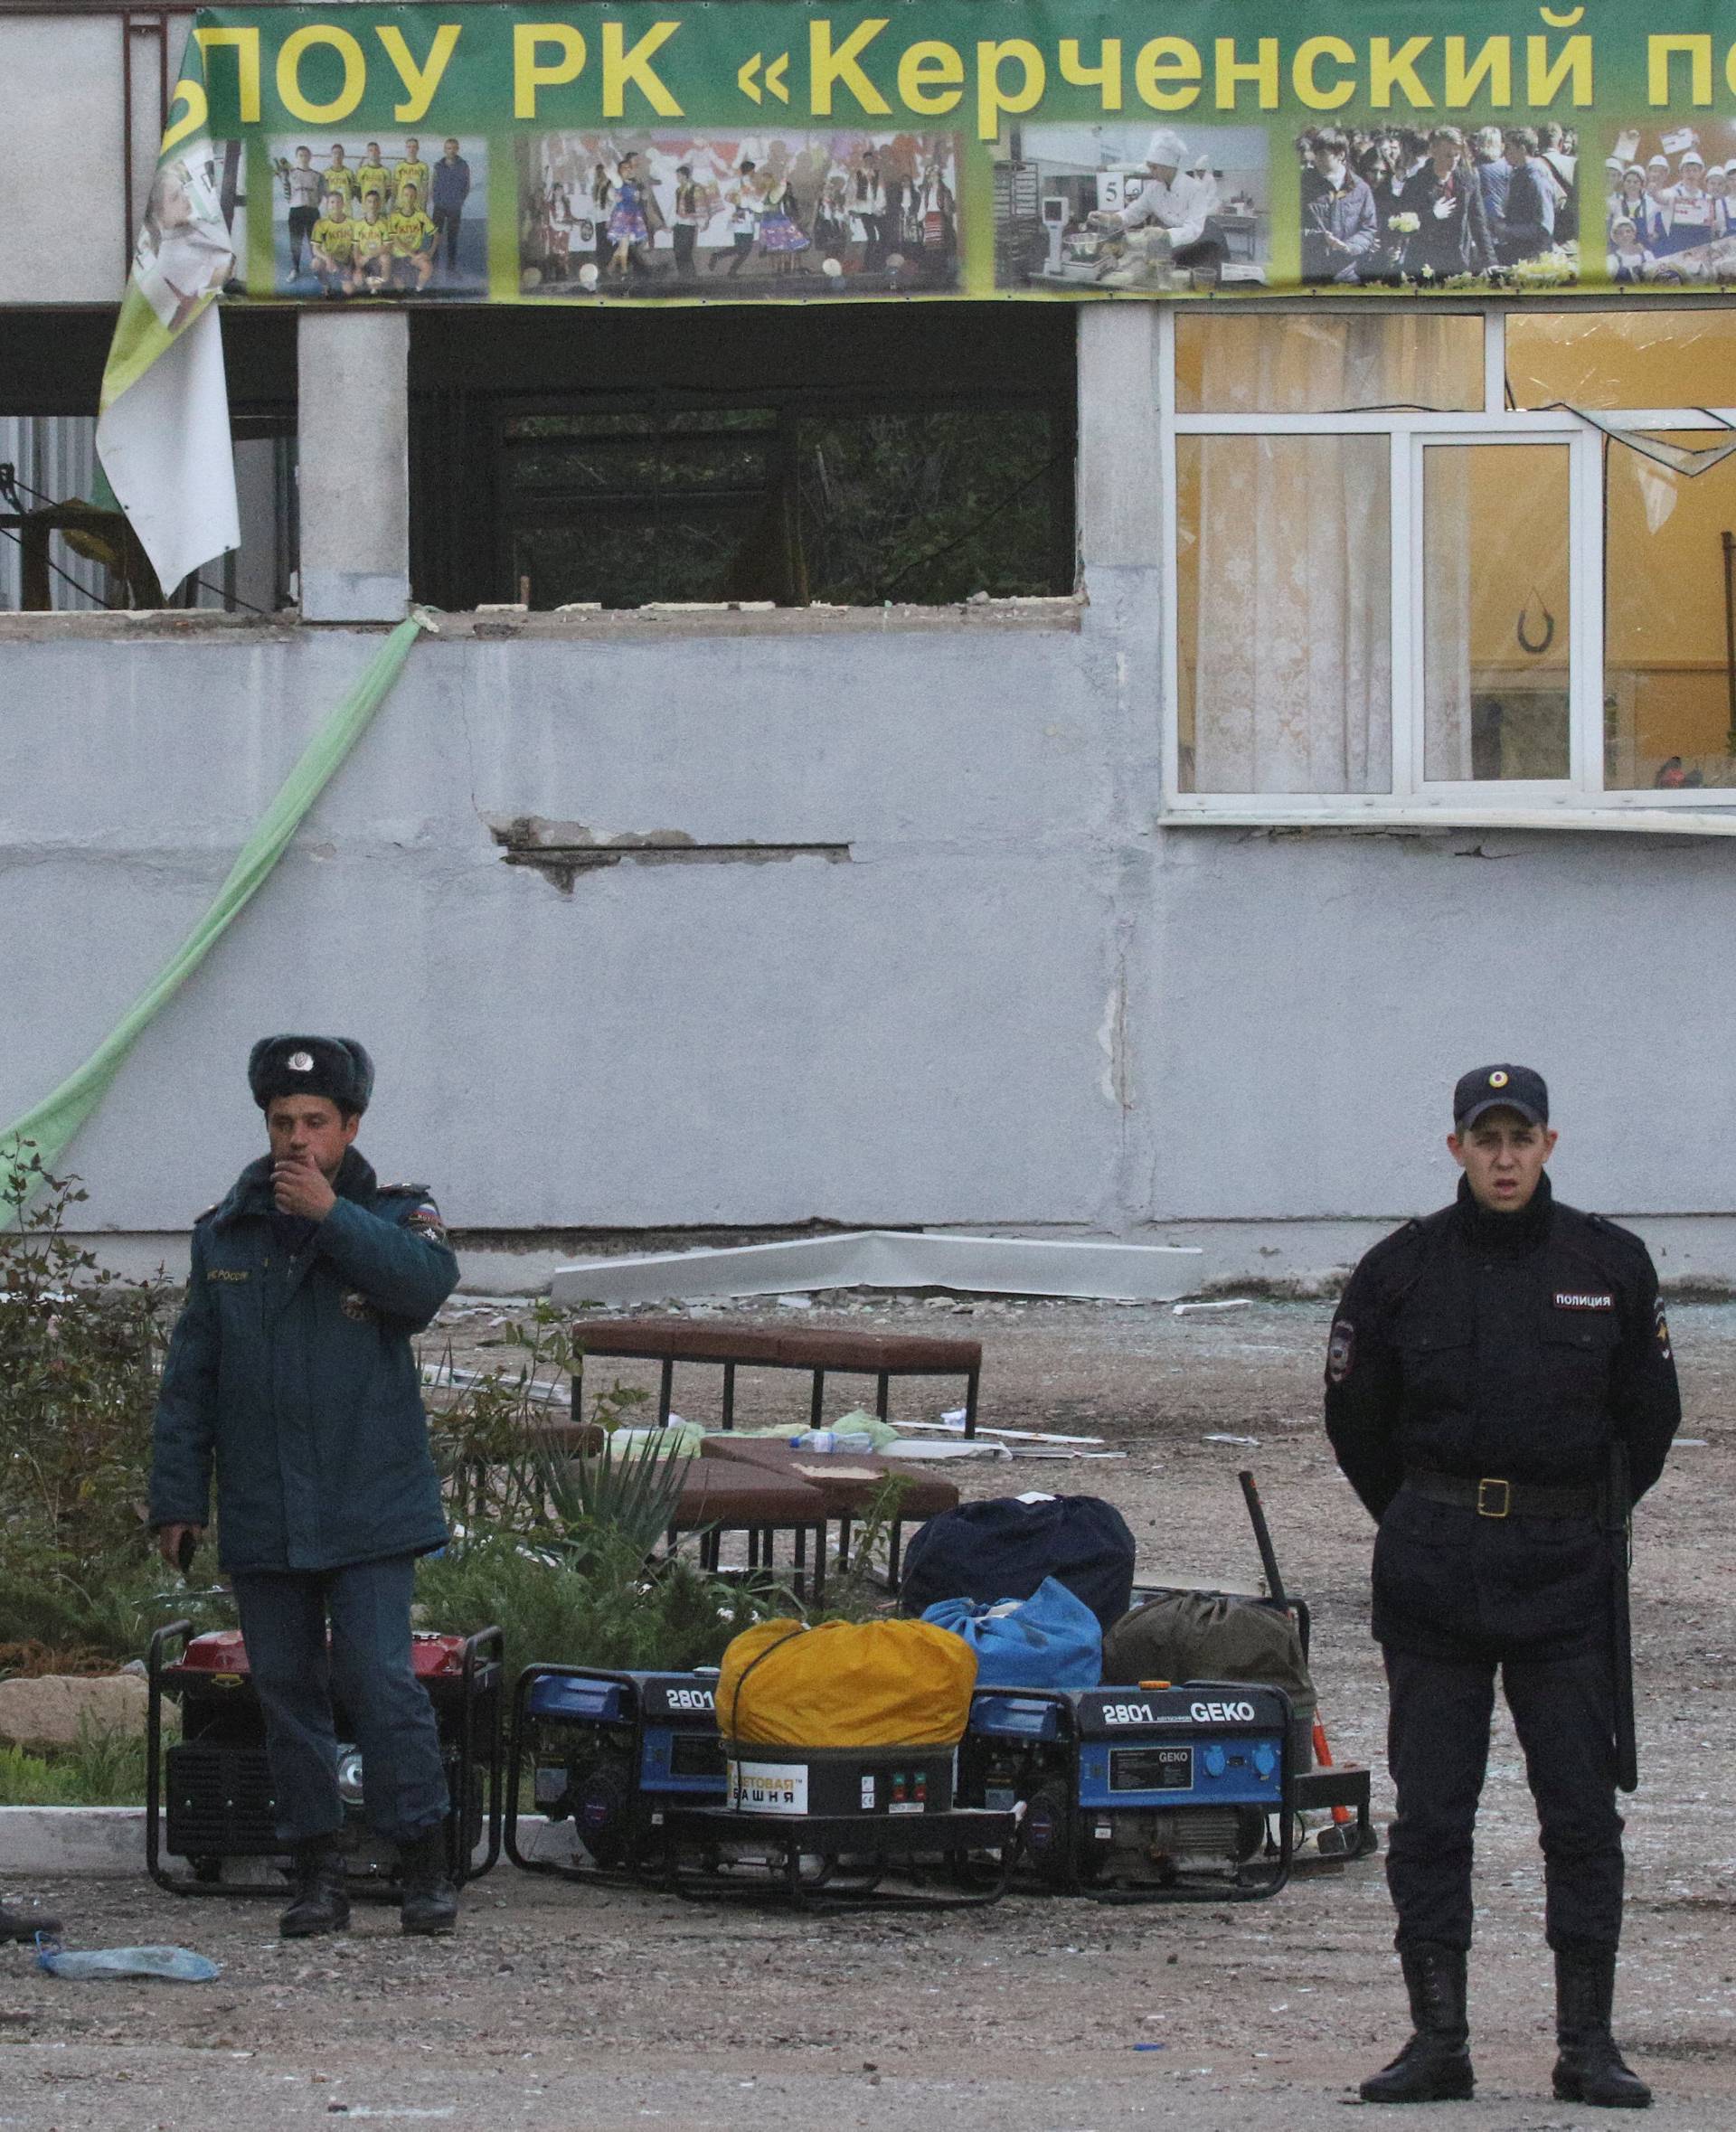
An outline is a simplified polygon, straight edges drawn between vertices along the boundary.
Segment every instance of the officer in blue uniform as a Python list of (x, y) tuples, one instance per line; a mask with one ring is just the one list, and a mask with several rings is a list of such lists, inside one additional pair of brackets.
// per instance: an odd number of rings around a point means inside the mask
[[(1386, 1864), (1415, 2033), (1397, 2060), (1361, 2085), (1367, 2102), (1465, 2099), (1473, 2090), (1466, 2005), (1474, 1821), (1486, 1768), (1497, 1670), (1524, 1751), (1544, 1851), (1546, 1930), (1558, 1983), (1555, 2097), (1594, 2106), (1644, 2108), (1651, 2091), (1622, 2061), (1609, 2028), (1623, 1887), (1622, 1821), (1616, 1809), (1618, 1638), (1612, 1530), (1660, 1475), (1681, 1412), (1667, 1326), (1646, 1248), (1630, 1231), (1555, 1202), (1543, 1169), (1556, 1141), (1543, 1077), (1505, 1063), (1467, 1073), (1456, 1086), (1450, 1148), (1463, 1172), (1455, 1204), (1385, 1239), (1358, 1264), (1332, 1324), (1326, 1374), (1326, 1427), (1338, 1463), (1379, 1526), (1373, 1561), (1373, 1632), (1382, 1646), (1390, 1693), (1389, 1759), (1398, 1798)], [(1614, 1444), (1626, 1451), (1630, 1504), (1609, 1504)]]
[(208, 1525), (213, 1467), (221, 1512), (220, 1556), (234, 1590), (254, 1684), (262, 1704), (280, 1835), (295, 1862), (294, 1898), (279, 1922), (286, 1938), (343, 1930), (347, 1925), (333, 1703), (341, 1702), (362, 1752), (365, 1810), (374, 1831), (398, 1846), (406, 1932), (450, 1932), (458, 1910), (444, 1849), (448, 1792), (432, 1707), (412, 1668), (410, 1614), (415, 1557), (442, 1545), (447, 1534), (411, 1343), (456, 1285), (458, 1268), (425, 1185), (382, 1186), (353, 1143), (374, 1081), (368, 1053), (354, 1039), (281, 1035), (257, 1043), (249, 1061), (249, 1086), (264, 1116), (270, 1151), (245, 1168), (226, 1198), (195, 1224), (186, 1301), (170, 1344), (155, 1426), (149, 1514), (169, 1563)]

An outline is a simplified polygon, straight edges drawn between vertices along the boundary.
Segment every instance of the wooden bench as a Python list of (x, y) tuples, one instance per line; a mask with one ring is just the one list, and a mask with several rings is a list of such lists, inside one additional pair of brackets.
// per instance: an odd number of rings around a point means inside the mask
[(579, 1318), (571, 1322), (578, 1359), (572, 1376), (572, 1414), (580, 1419), (584, 1358), (602, 1355), (661, 1363), (657, 1425), (666, 1425), (671, 1410), (675, 1363), (707, 1364), (722, 1369), (722, 1429), (730, 1432), (734, 1428), (735, 1372), (742, 1366), (811, 1373), (810, 1427), (821, 1427), (827, 1375), (865, 1375), (876, 1378), (875, 1412), (882, 1421), (889, 1417), (891, 1379), (898, 1377), (960, 1375), (967, 1381), (964, 1436), (975, 1435), (982, 1354), (980, 1341), (901, 1335), (721, 1325), (679, 1318)]

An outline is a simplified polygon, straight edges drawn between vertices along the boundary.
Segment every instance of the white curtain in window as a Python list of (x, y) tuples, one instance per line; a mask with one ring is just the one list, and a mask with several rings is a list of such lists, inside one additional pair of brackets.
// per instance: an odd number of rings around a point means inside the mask
[(1194, 788), (1201, 792), (1277, 794), (1386, 792), (1391, 790), (1391, 563), (1388, 445), (1382, 437), (1222, 436), (1181, 440), (1199, 447)]

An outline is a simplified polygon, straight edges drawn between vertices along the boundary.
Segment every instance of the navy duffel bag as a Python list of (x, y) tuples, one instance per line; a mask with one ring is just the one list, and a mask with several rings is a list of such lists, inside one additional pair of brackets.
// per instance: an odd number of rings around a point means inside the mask
[(1106, 1630), (1129, 1610), (1136, 1547), (1127, 1523), (1111, 1505), (1092, 1495), (1002, 1498), (967, 1503), (926, 1522), (907, 1544), (900, 1598), (901, 1611), (915, 1615), (939, 1601), (965, 1599), (987, 1602), (1030, 1599), (1049, 1576), (1064, 1584), (1091, 1609)]

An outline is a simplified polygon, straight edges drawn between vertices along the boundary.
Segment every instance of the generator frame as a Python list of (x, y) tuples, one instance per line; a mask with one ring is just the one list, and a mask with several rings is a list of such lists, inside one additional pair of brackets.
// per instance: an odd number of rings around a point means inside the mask
[(643, 1768), (646, 1722), (642, 1684), (646, 1672), (675, 1669), (627, 1670), (539, 1662), (524, 1667), (514, 1684), (507, 1753), (508, 1765), (505, 1846), (510, 1863), (522, 1870), (577, 1882), (617, 1886), (646, 1884), (645, 1834), (660, 1830), (668, 1807), (656, 1808), (644, 1831), (635, 1827), (629, 1837), (628, 1862), (617, 1868), (524, 1856), (518, 1845), (517, 1825), (524, 1755), (530, 1724), (550, 1722), (529, 1717), (529, 1697), (537, 1682), (548, 1677), (574, 1678), (615, 1684), (627, 1689), (632, 1698), (630, 1751), (636, 1778)]
[[(500, 1693), (504, 1658), (504, 1631), (492, 1625), (463, 1639), (460, 1649), (458, 1754), (462, 1782), (460, 1796), (450, 1802), (445, 1823), (448, 1874), (458, 1888), (491, 1871), (502, 1850), (503, 1756)], [(175, 1895), (283, 1899), (284, 1888), (270, 1882), (231, 1882), (201, 1875), (196, 1863), (191, 1872), (175, 1872), (164, 1863), (163, 1789), (164, 1764), (162, 1713), (167, 1647), (178, 1638), (184, 1648), (192, 1637), (194, 1624), (185, 1618), (160, 1627), (151, 1637), (147, 1656), (146, 1861), (151, 1879)], [(354, 1899), (396, 1901), (399, 1898), (385, 1875), (372, 1873), (348, 1876), (347, 1892)], [(486, 1825), (488, 1847), (478, 1864), (467, 1834), (478, 1818)], [(201, 1859), (248, 1856), (269, 1860), (288, 1854), (288, 1845), (280, 1852), (201, 1853)], [(478, 1782), (477, 1747), (486, 1746), (486, 1770)]]
[[(688, 1901), (757, 1901), (785, 1899), (797, 1910), (844, 1910), (921, 1913), (991, 1907), (1006, 1892), (1018, 1841), (1018, 1816), (1013, 1813), (956, 1807), (897, 1821), (870, 1816), (782, 1814), (749, 1811), (725, 1807), (671, 1810), (665, 1819), (662, 1888)], [(728, 1881), (719, 1873), (683, 1866), (683, 1840), (701, 1847), (733, 1841), (763, 1843), (780, 1861), (765, 1881)], [(879, 1882), (898, 1863), (941, 1858), (958, 1891), (950, 1895), (881, 1891)], [(998, 1851), (998, 1860), (981, 1886), (969, 1885), (967, 1861), (972, 1852)], [(823, 1877), (803, 1879), (803, 1860), (818, 1855), (827, 1865)], [(865, 1857), (873, 1861), (865, 1872), (853, 1863), (842, 1868), (843, 1879), (833, 1878), (833, 1865)]]
[[(1083, 1806), (1080, 1798), (1080, 1753), (1084, 1736), (1079, 1729), (1076, 1691), (1008, 1686), (976, 1689), (972, 1701), (1001, 1700), (1045, 1704), (1059, 1712), (1054, 1745), (1064, 1753), (1067, 1777), (1057, 1848), (1063, 1870), (1044, 1882), (1050, 1892), (1082, 1896), (1106, 1905), (1192, 1902), (1228, 1903), (1269, 1900), (1287, 1885), (1293, 1871), (1294, 1778), (1291, 1764), (1288, 1698), (1276, 1687), (1259, 1686), (1251, 1692), (1277, 1698), (1284, 1716), (1278, 1731), (1278, 1800), (1271, 1807), (1254, 1807), (1269, 1828), (1275, 1815), (1278, 1824), (1277, 1857), (1256, 1882), (1246, 1879), (1248, 1861), (1237, 1863), (1233, 1881), (1207, 1887), (1176, 1882), (1147, 1887), (1099, 1888), (1080, 1875), (1081, 1829), (1089, 1818), (1114, 1809)], [(1240, 1697), (1250, 1692), (1250, 1683), (1189, 1682), (1174, 1684), (1176, 1692)], [(1028, 1859), (1032, 1855), (1027, 1798), (1021, 1808), (1021, 1849)], [(1138, 1690), (1109, 1687), (1083, 1693), (1137, 1695)]]

